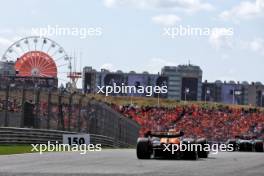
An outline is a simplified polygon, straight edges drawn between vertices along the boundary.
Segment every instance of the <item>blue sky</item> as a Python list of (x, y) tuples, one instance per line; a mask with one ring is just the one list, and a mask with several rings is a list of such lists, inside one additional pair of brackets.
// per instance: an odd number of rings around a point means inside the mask
[[(97, 69), (104, 67), (114, 70), (120, 70), (127, 71), (134, 70), (138, 72), (147, 71), (152, 73), (156, 73), (165, 65), (170, 65), (187, 64), (189, 59), (192, 64), (199, 65), (203, 70), (203, 79), (211, 81), (219, 80), (254, 81), (260, 81), (264, 83), (264, 71), (263, 67), (264, 63), (264, 0), (249, 0), (239, 1), (217, 0), (80, 0), (11, 0), (1, 2), (1, 6), (0, 17), (1, 21), (0, 28), (0, 54), (2, 55), (10, 44), (20, 38), (28, 35), (32, 28), (51, 26), (70, 27), (102, 27), (102, 36), (92, 36), (85, 39), (81, 39), (75, 36), (50, 36), (48, 37), (58, 42), (69, 54), (82, 52), (82, 66), (92, 66)], [(163, 35), (164, 27), (180, 26), (178, 25), (204, 28), (203, 27), (211, 28), (216, 27), (233, 28), (234, 34), (231, 38), (219, 35), (209, 36), (193, 36), (189, 37), (183, 36), (172, 39)]]

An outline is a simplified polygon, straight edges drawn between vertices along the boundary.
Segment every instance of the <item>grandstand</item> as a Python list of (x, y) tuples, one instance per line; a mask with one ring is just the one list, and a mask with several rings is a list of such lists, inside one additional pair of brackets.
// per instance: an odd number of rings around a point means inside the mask
[[(174, 101), (166, 99), (160, 99), (158, 104), (157, 98), (129, 97), (119, 96), (121, 97), (107, 97), (99, 95), (87, 94), (86, 96), (78, 93), (73, 94), (59, 91), (31, 90), (10, 89), (8, 95), (7, 109), (5, 107), (6, 103), (5, 99), (7, 94), (6, 91), (0, 91), (0, 106), (1, 126), (4, 126), (4, 119), (6, 110), (10, 115), (9, 119), (16, 119), (15, 113), (25, 113), (22, 104), (29, 101), (33, 106), (33, 110), (32, 114), (35, 120), (28, 119), (23, 121), (26, 123), (30, 120), (33, 120), (33, 124), (23, 124), (27, 127), (56, 129), (58, 130), (92, 132), (100, 134), (100, 132), (95, 130), (93, 126), (89, 126), (87, 119), (91, 119), (97, 107), (88, 107), (89, 101), (102, 102), (129, 119), (132, 119), (141, 125), (140, 134), (141, 135), (150, 130), (155, 131), (167, 130), (173, 128), (177, 130), (183, 130), (188, 137), (207, 137), (210, 141), (221, 142), (239, 135), (251, 135), (260, 138), (264, 138), (264, 113), (263, 109), (257, 108), (251, 106), (229, 105), (199, 102), (195, 101), (191, 102), (179, 101)], [(10, 120), (9, 126), (21, 126), (21, 119), (17, 117), (18, 121)], [(99, 118), (103, 118), (101, 114)]]
[(222, 142), (229, 138), (233, 138), (239, 135), (252, 135), (260, 138), (264, 138), (264, 114), (263, 109), (252, 106), (245, 106), (232, 104), (228, 105), (219, 103), (196, 101), (177, 101), (164, 98), (149, 98), (129, 96), (110, 96), (108, 97), (96, 94), (91, 94), (71, 93), (65, 90), (55, 89), (14, 87), (0, 90), (0, 120), (1, 126), (26, 127), (45, 129), (50, 129), (70, 131), (74, 131), (99, 133), (91, 123), (90, 119), (92, 118), (94, 109), (88, 103), (93, 101), (100, 102), (104, 102), (113, 109), (129, 119), (132, 119), (141, 125), (140, 134), (141, 135), (150, 130), (157, 131), (167, 130), (171, 128), (179, 130), (184, 130), (187, 137), (207, 137), (210, 141)]
[[(210, 141), (219, 142), (223, 142), (230, 138), (234, 138), (240, 135), (250, 135), (259, 138), (264, 138), (264, 113), (263, 109), (248, 106), (232, 105), (228, 105), (212, 103), (196, 102), (177, 102), (164, 99), (160, 100), (160, 106), (157, 105), (157, 99), (143, 98), (133, 98), (133, 104), (129, 104), (130, 98), (120, 97), (108, 97), (106, 100), (110, 106), (127, 117), (137, 121), (141, 126), (140, 135), (142, 135), (148, 131), (164, 131), (173, 128), (177, 130), (183, 130), (188, 137), (207, 137)], [(97, 96), (97, 99), (102, 99), (103, 97)]]

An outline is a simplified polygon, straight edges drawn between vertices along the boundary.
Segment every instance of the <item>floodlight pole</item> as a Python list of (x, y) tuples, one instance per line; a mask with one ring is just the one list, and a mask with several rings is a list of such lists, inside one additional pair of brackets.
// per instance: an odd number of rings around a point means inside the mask
[[(205, 94), (205, 104), (207, 102), (206, 97), (207, 99), (207, 94), (208, 96), (211, 92), (210, 93), (210, 89), (206, 89)], [(210, 102), (210, 99), (209, 100)]]
[(184, 92), (185, 94), (185, 105), (187, 102), (187, 93), (189, 93), (189, 88), (185, 88)]
[(185, 91), (185, 105), (186, 103), (186, 89)]
[(205, 94), (204, 101), (206, 105), (206, 93), (207, 93), (205, 89)]

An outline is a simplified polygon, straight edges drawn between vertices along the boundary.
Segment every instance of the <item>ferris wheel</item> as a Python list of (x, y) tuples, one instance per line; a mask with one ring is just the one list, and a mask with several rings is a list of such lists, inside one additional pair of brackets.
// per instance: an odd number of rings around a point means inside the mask
[(67, 74), (71, 68), (71, 59), (60, 45), (54, 41), (48, 38), (44, 37), (34, 36), (29, 36), (31, 37), (26, 37), (19, 40), (13, 43), (5, 52), (2, 57), (2, 61), (7, 62), (14, 62), (14, 66), (17, 74), (17, 76), (28, 77), (55, 78), (60, 79), (65, 82), (67, 78)]

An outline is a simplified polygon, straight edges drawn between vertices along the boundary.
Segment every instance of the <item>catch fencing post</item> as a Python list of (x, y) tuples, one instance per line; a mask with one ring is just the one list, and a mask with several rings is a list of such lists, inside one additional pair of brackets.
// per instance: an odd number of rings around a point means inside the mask
[(79, 100), (79, 110), (78, 115), (77, 126), (78, 132), (80, 132), (81, 118), (82, 102), (83, 97), (81, 96)]
[(24, 122), (25, 116), (24, 118), (25, 104), (25, 100), (26, 92), (24, 84), (23, 86), (22, 93), (21, 108), (22, 108), (21, 111), (21, 118), (20, 127), (23, 128), (24, 128)]
[(72, 105), (73, 97), (74, 93), (70, 93), (69, 99), (68, 114), (68, 128), (67, 126), (68, 131), (72, 130), (70, 129), (72, 114)]
[(5, 102), (4, 115), (5, 119), (4, 122), (4, 126), (7, 127), (8, 125), (8, 108), (9, 94), (10, 85), (8, 83), (6, 86)]
[(65, 131), (63, 130), (65, 130), (64, 123), (63, 113), (62, 100), (62, 90), (59, 90), (58, 99), (58, 112), (59, 110), (58, 115), (58, 123), (57, 128), (60, 129), (60, 124), (61, 126), (61, 130)]
[(48, 101), (47, 114), (47, 129), (50, 129), (50, 122), (51, 108), (51, 91), (49, 88), (48, 93), (48, 99), (47, 103)]
[(40, 89), (38, 86), (36, 92), (35, 107), (36, 105), (35, 113), (34, 126), (35, 128), (39, 128), (39, 124), (40, 120), (39, 118), (40, 108), (39, 109), (40, 105)]

